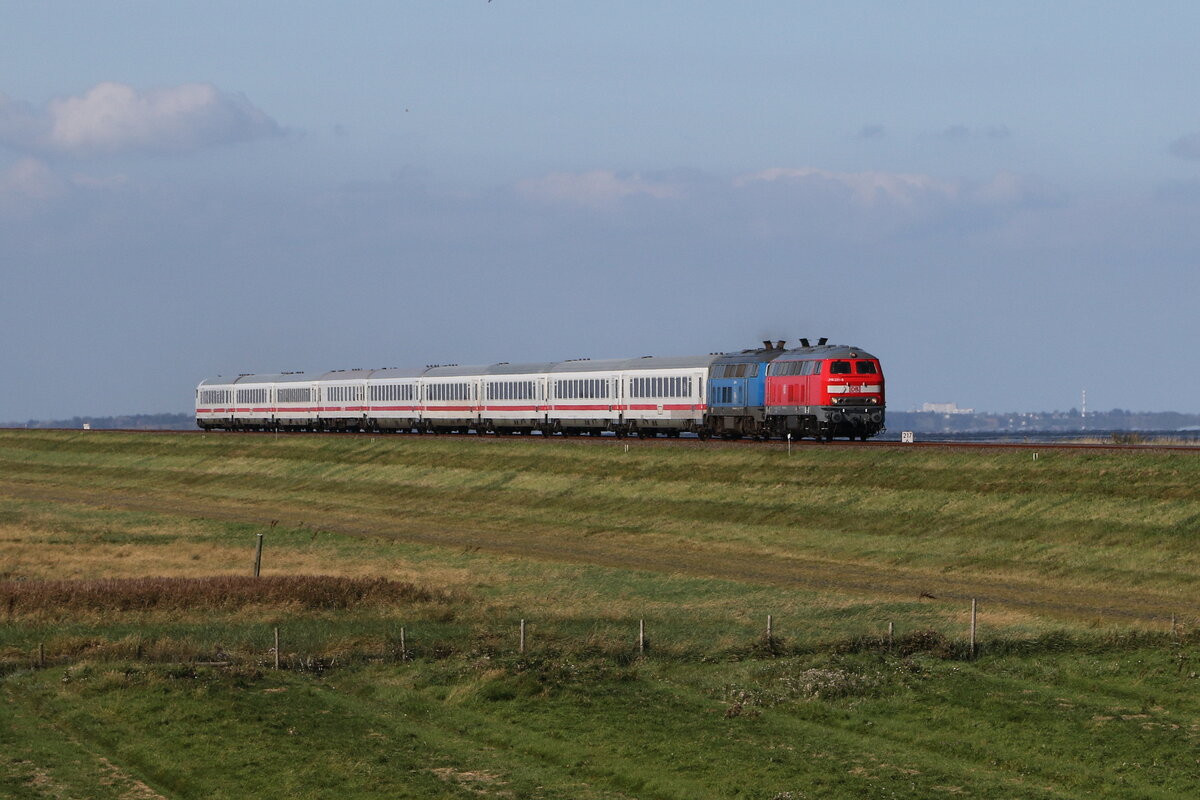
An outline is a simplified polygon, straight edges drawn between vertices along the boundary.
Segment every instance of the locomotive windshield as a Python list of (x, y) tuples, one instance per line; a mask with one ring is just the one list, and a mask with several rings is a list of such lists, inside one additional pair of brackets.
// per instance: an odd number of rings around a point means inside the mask
[(871, 361), (859, 361), (855, 362), (845, 361), (832, 361), (830, 364), (830, 374), (841, 375), (848, 375), (854, 373), (875, 375), (877, 371), (875, 363)]

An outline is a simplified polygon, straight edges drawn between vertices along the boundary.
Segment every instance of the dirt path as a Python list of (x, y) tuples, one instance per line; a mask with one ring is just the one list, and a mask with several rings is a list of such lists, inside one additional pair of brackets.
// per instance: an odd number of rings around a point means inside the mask
[[(319, 530), (350, 536), (388, 537), (407, 542), (459, 550), (470, 549), (520, 558), (659, 572), (855, 595), (887, 601), (928, 601), (966, 607), (972, 597), (993, 610), (1000, 607), (1036, 615), (1078, 620), (1168, 628), (1171, 615), (1200, 616), (1197, 600), (1117, 586), (1078, 588), (1056, 579), (1039, 580), (904, 569), (870, 563), (807, 559), (752, 552), (708, 544), (681, 547), (679, 542), (626, 534), (588, 536), (549, 530), (527, 530), (519, 533), (435, 526), (393, 518), (378, 520), (334, 509), (323, 509)], [(100, 508), (140, 511), (226, 522), (260, 523), (272, 519), (290, 527), (310, 526), (314, 511), (264, 502), (251, 505), (212, 500), (178, 493), (116, 495), (81, 487), (54, 486), (0, 480), (0, 494), (25, 501), (80, 504)]]

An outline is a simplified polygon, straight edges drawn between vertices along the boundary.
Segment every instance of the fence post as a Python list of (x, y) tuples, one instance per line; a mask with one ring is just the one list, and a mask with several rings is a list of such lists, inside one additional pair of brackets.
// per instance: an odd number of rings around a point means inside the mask
[(406, 638), (405, 627), (400, 627), (400, 649), (401, 661), (404, 662), (407, 660), (406, 643)]
[(972, 598), (971, 607), (970, 636), (970, 657), (973, 659), (976, 653), (976, 634), (977, 612), (977, 603), (976, 598)]
[(893, 647), (894, 643), (894, 624), (891, 620), (888, 623), (888, 631), (887, 638), (889, 650)]
[(264, 535), (258, 532), (257, 536), (255, 556), (253, 571), (253, 577), (258, 578), (260, 575), (260, 570)]
[(772, 615), (768, 613), (767, 618), (766, 636), (769, 641), (773, 638), (773, 624)]
[(638, 648), (639, 654), (644, 654), (645, 650), (645, 636), (644, 619), (639, 619)]
[(279, 627), (274, 627), (274, 670), (280, 670), (280, 644)]
[(45, 650), (44, 643), (39, 643), (38, 652), (38, 668), (45, 668)]
[(524, 655), (525, 652), (526, 645), (525, 624), (525, 620), (521, 618), (520, 624), (519, 652)]

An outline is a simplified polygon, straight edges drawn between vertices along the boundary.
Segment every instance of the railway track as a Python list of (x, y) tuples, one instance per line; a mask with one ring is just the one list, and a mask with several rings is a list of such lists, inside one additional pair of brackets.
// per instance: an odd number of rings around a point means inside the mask
[[(568, 442), (599, 445), (616, 445), (695, 448), (700, 447), (762, 447), (785, 449), (790, 446), (786, 440), (724, 439), (702, 439), (684, 434), (678, 437), (624, 438), (609, 434), (599, 436), (581, 435), (505, 435), (449, 433), (431, 434), (327, 431), (321, 432), (299, 431), (238, 431), (187, 429), (95, 429), (89, 433), (117, 433), (155, 435), (282, 437), (313, 436), (351, 436), (380, 438), (481, 439), (491, 441), (517, 441), (540, 440), (548, 442)], [(1059, 441), (989, 441), (933, 439), (905, 443), (893, 440), (849, 441), (844, 440), (824, 441), (801, 439), (790, 442), (792, 448), (927, 448), (1026, 450), (1164, 451), (1200, 452), (1200, 439), (1183, 442), (1165, 442), (1145, 441), (1136, 443)], [(5, 432), (36, 431), (82, 432), (77, 428), (0, 428)]]

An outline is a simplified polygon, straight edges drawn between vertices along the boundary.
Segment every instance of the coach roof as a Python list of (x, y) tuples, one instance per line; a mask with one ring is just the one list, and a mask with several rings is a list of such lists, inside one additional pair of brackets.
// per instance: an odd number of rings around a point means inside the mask
[(314, 373), (305, 373), (298, 372), (294, 373), (253, 374), (234, 376), (219, 376), (201, 381), (201, 386), (244, 384), (282, 383), (297, 382), (310, 382), (318, 379), (318, 375)]
[(601, 360), (594, 361), (585, 359), (560, 362), (554, 365), (552, 371), (557, 372), (614, 372), (640, 370), (693, 368), (708, 368), (717, 357), (713, 355), (700, 356), (657, 357), (649, 356), (640, 358)]

